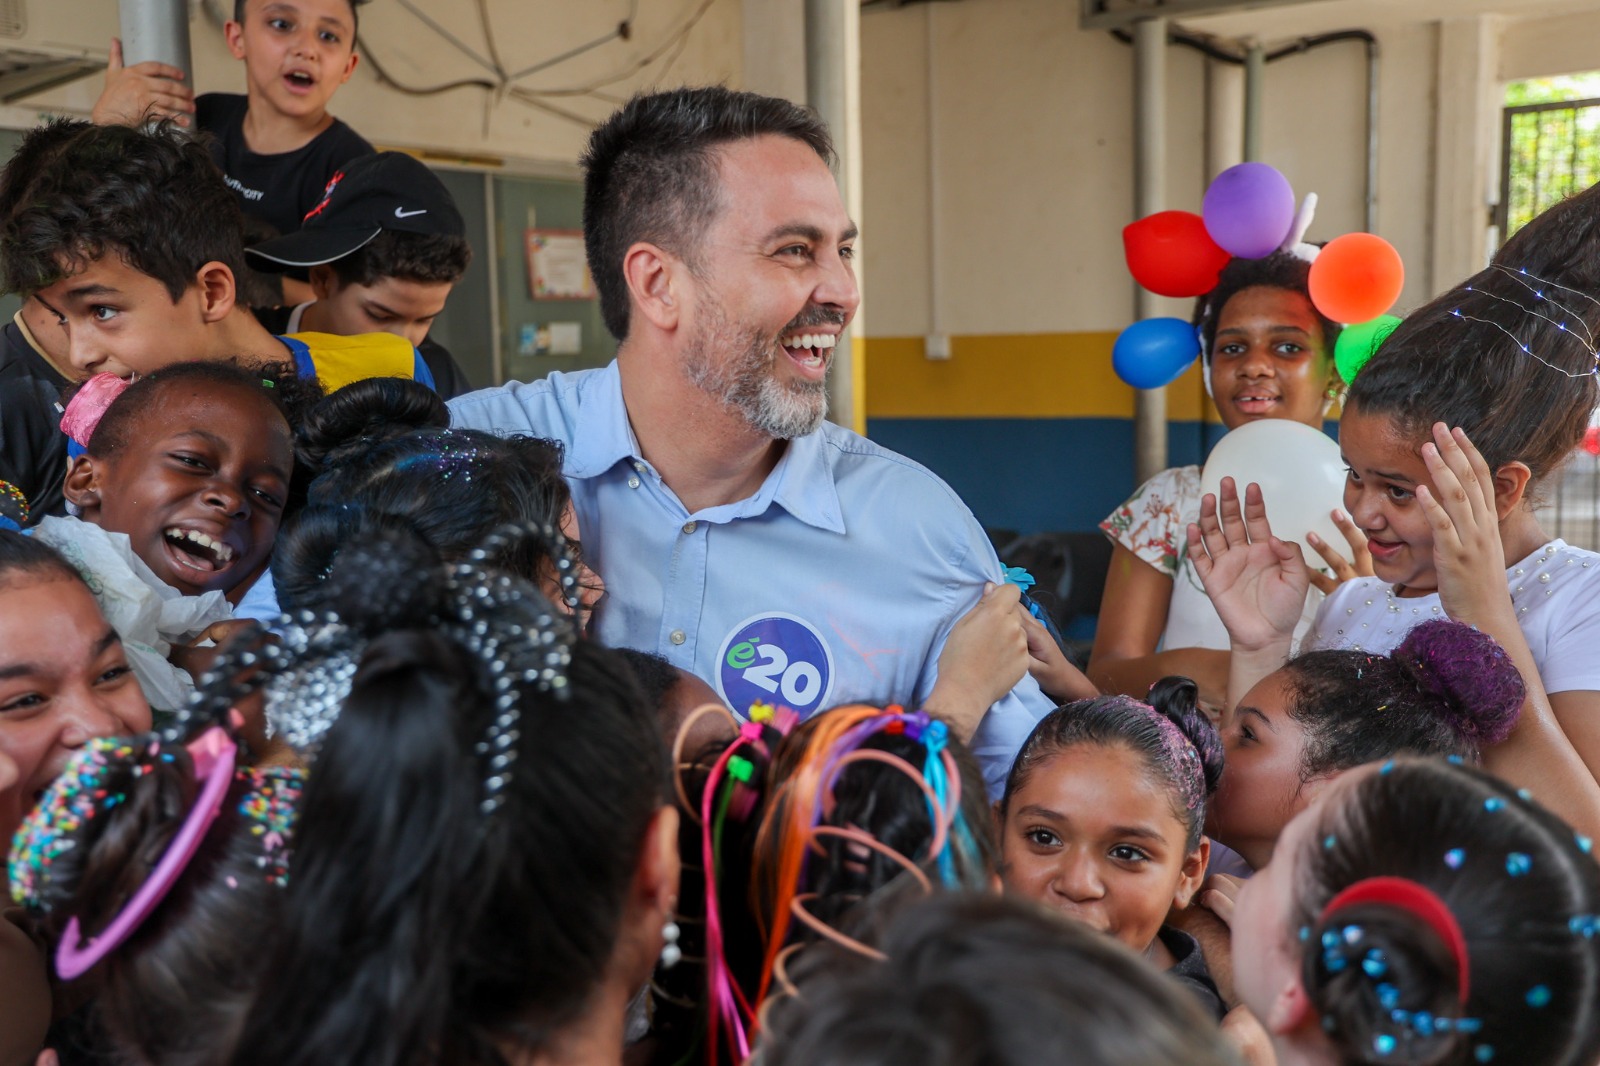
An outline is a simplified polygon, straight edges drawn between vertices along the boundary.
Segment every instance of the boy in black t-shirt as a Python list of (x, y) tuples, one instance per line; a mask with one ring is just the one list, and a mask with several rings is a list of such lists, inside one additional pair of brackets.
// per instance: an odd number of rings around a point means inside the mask
[[(213, 135), (212, 154), (247, 219), (247, 229), (264, 237), (293, 232), (323, 195), (328, 182), (344, 163), (373, 151), (371, 145), (326, 109), (333, 93), (350, 78), (358, 62), (355, 48), (358, 0), (234, 0), (234, 18), (224, 26), (230, 52), (246, 64), (247, 95), (211, 93), (187, 103), (191, 92), (156, 63), (122, 69), (119, 49), (114, 45), (106, 86), (92, 116), (97, 123), (143, 121), (148, 109), (180, 115), (192, 105), (196, 127)], [(291, 281), (284, 286), (290, 302), (308, 299), (311, 292), (302, 284)]]
[(464, 222), (447, 188), (423, 163), (401, 152), (382, 152), (353, 161), (331, 181), (326, 197), (310, 211), (300, 231), (247, 248), (246, 257), (258, 271), (307, 270), (316, 299), (291, 308), (255, 308), (256, 317), (273, 333), (321, 333), (339, 335), (386, 332), (402, 337), (414, 345), (432, 372), (437, 392), (447, 400), (472, 388), (447, 349), (427, 339), (429, 329), (470, 262), (472, 250), (466, 238)]

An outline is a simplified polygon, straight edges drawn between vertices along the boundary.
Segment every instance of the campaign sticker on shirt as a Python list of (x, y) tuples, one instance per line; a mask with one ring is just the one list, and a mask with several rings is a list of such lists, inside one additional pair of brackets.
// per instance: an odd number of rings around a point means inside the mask
[(829, 647), (814, 626), (797, 616), (775, 612), (751, 617), (734, 628), (722, 645), (718, 655), (717, 685), (727, 704), (743, 717), (754, 701), (786, 706), (805, 717), (825, 706), (833, 682), (834, 664)]

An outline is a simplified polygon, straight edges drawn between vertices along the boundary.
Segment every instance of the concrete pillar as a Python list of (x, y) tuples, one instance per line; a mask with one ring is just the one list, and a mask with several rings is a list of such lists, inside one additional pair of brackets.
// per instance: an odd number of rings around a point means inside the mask
[(1487, 262), (1486, 235), (1492, 191), (1497, 184), (1498, 139), (1497, 107), (1499, 23), (1492, 15), (1442, 20), (1438, 25), (1433, 216), (1427, 292), (1438, 293), (1483, 268)]
[[(804, 0), (806, 102), (818, 112), (831, 131), (838, 157), (836, 174), (847, 211), (863, 231), (862, 204), (860, 74), (860, 0)], [(835, 350), (830, 386), (831, 419), (860, 433), (865, 431), (864, 365), (856, 338), (864, 335), (864, 314), (860, 312)]]
[[(1135, 118), (1135, 216), (1141, 218), (1165, 208), (1166, 132), (1166, 20), (1157, 18), (1138, 21), (1134, 27)], [(1166, 393), (1164, 389), (1138, 390), (1135, 395), (1134, 430), (1136, 478), (1141, 483), (1167, 467)], [(1142, 319), (1161, 315), (1160, 298), (1136, 285), (1136, 317)]]

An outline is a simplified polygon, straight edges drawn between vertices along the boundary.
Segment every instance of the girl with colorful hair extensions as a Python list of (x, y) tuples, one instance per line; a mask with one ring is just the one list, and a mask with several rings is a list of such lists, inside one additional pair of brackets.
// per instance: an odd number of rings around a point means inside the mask
[[(1349, 468), (1345, 506), (1367, 537), (1376, 576), (1347, 581), (1325, 600), (1303, 646), (1386, 653), (1424, 620), (1443, 616), (1475, 626), (1495, 639), (1518, 666), (1528, 690), (1518, 724), (1504, 741), (1484, 748), (1483, 766), (1514, 784), (1537, 789), (1543, 801), (1587, 834), (1600, 834), (1600, 666), (1592, 651), (1600, 635), (1600, 556), (1547, 535), (1534, 509), (1536, 497), (1579, 445), (1600, 395), (1595, 373), (1600, 362), (1600, 187), (1560, 203), (1535, 219), (1502, 248), (1489, 267), (1407, 317), (1352, 382), (1341, 423), (1340, 446)], [(1206, 503), (1188, 535), (1188, 552), (1231, 636), (1230, 702), (1285, 661), (1310, 576), (1299, 549), (1274, 537), (1258, 488), (1246, 488), (1242, 505), (1234, 484), (1225, 478), (1219, 500)]]
[(1209, 859), (1209, 842), (1202, 834), (1208, 800), (1222, 775), (1222, 748), (1214, 730), (1197, 705), (1197, 685), (1185, 678), (1166, 678), (1151, 690), (1148, 703), (1118, 695), (1065, 704), (1042, 719), (1021, 749), (996, 812), (1000, 823), (1001, 871), (1007, 893), (1041, 903), (1118, 940), (1188, 986), (1214, 1018), (1221, 1020), (1224, 1006), (1195, 939), (1165, 923), (1170, 910), (1187, 908), (1200, 885)]
[[(63, 983), (87, 978), (94, 999), (63, 1023), (52, 1044), (71, 1060), (86, 1054), (171, 1066), (216, 1063), (243, 1016), (265, 957), (246, 929), (259, 928), (285, 885), (303, 773), (291, 768), (249, 768), (238, 764), (237, 741), (221, 727), (212, 727), (188, 745), (148, 735), (96, 739), (77, 752), (18, 830), (9, 855), (10, 891), (51, 949), (53, 971)], [(82, 999), (69, 989), (65, 1000)]]
[(1348, 773), (1288, 826), (1269, 865), (1241, 887), (1232, 915), (1241, 998), (1269, 1032), (1280, 1065), (1325, 1064), (1588, 1066), (1600, 1057), (1600, 874), (1586, 839), (1509, 787), (1481, 772), (1439, 760), (1402, 759)]
[[(319, 749), (314, 773), (303, 795), (294, 866), (261, 986), (229, 1059), (240, 1066), (354, 1062), (372, 1064), (621, 1061), (626, 1008), (676, 934), (670, 924), (677, 893), (677, 813), (667, 804), (667, 764), (657, 722), (620, 656), (578, 636), (571, 617), (551, 605), (531, 583), (476, 562), (516, 552), (513, 543), (487, 543), (448, 569), (425, 563), (434, 548), (395, 530), (342, 550), (328, 580), (330, 609), (286, 631), (282, 652), (269, 656), (268, 717)], [(527, 535), (560, 561), (564, 595), (576, 595), (575, 569), (553, 529), (533, 527), (494, 535), (501, 541)]]
[[(859, 905), (900, 888), (918, 895), (940, 888), (986, 889), (993, 878), (993, 850), (982, 778), (975, 762), (943, 722), (924, 713), (852, 705), (825, 711), (792, 728), (792, 713), (761, 708), (733, 744), (716, 757), (701, 794), (705, 867), (715, 872), (706, 896), (709, 1061), (726, 1049), (735, 1062), (747, 1056), (763, 1002), (787, 989), (786, 962), (801, 945), (823, 939), (874, 955), (857, 923)], [(742, 906), (748, 895), (754, 914)]]

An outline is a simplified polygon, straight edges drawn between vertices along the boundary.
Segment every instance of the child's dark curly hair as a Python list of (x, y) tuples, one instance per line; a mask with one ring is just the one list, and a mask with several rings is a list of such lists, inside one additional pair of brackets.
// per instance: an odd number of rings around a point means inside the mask
[(1306, 737), (1299, 775), (1304, 782), (1401, 753), (1424, 755), (1457, 755), (1476, 759), (1481, 749), (1505, 739), (1517, 722), (1526, 692), (1519, 670), (1493, 638), (1467, 625), (1441, 619), (1417, 625), (1395, 651), (1386, 657), (1352, 650), (1322, 650), (1302, 654), (1285, 665), (1291, 717), (1300, 723)]
[(136, 380), (109, 405), (97, 424), (87, 445), (88, 454), (101, 458), (112, 456), (126, 446), (130, 428), (137, 418), (148, 410), (154, 398), (167, 389), (186, 383), (205, 383), (237, 387), (266, 399), (284, 418), (292, 432), (300, 426), (308, 413), (323, 397), (322, 387), (315, 379), (301, 377), (292, 364), (239, 361), (197, 362), (173, 364)]

